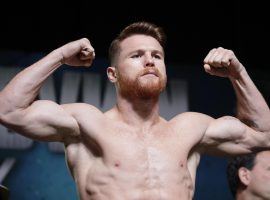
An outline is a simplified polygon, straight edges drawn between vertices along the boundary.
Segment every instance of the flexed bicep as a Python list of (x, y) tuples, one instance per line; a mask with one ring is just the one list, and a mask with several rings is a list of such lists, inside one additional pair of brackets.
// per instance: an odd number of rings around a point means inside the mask
[(233, 117), (226, 116), (215, 120), (211, 122), (206, 130), (203, 138), (201, 144), (203, 151), (208, 154), (215, 155), (235, 155), (249, 153), (257, 149), (266, 148), (266, 149), (270, 147), (270, 134), (263, 132), (259, 132), (252, 129), (244, 124), (239, 120)]
[(6, 114), (6, 115), (1, 118), (1, 123), (11, 129), (27, 137), (38, 140), (45, 141), (56, 141), (63, 142), (65, 138), (71, 135), (78, 135), (79, 131), (78, 125), (75, 119), (61, 106), (51, 101), (41, 100), (33, 102), (28, 108), (24, 109), (18, 109)]

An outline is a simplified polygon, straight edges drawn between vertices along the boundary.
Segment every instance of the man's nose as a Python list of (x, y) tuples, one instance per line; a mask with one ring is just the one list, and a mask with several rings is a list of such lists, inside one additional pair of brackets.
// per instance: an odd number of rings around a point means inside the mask
[(153, 57), (151, 55), (147, 55), (145, 58), (145, 67), (154, 67), (155, 65)]

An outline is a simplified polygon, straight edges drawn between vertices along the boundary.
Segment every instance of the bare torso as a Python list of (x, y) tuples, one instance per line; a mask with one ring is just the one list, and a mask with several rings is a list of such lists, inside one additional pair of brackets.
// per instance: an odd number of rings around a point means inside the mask
[(197, 165), (199, 160), (199, 154), (191, 150), (201, 138), (200, 133), (196, 133), (196, 128), (190, 130), (190, 123), (175, 123), (184, 117), (168, 122), (162, 119), (153, 127), (147, 131), (137, 128), (132, 128), (120, 121), (116, 120), (109, 114), (90, 109), (84, 109), (84, 112), (73, 115), (77, 120), (79, 124), (81, 132), (80, 139), (69, 142), (66, 146), (66, 155), (69, 166), (77, 185), (78, 192), (82, 200), (104, 200), (108, 199), (113, 200), (121, 199), (126, 200), (136, 200), (179, 199), (184, 200), (193, 198), (195, 179)]

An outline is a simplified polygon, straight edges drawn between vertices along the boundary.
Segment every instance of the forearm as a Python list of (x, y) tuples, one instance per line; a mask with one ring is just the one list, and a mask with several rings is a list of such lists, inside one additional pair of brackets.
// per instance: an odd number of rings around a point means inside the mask
[(265, 100), (249, 76), (245, 68), (243, 68), (240, 73), (238, 78), (230, 78), (231, 81), (235, 91), (237, 99), (237, 118), (238, 118), (245, 123), (251, 127), (261, 131), (270, 131), (270, 113), (269, 108)]
[(0, 103), (1, 105), (0, 110), (0, 114), (4, 114), (13, 111), (17, 109), (21, 109), (25, 108), (34, 101), (39, 92), (40, 89), (43, 83), (47, 78), (49, 76), (61, 65), (62, 57), (61, 53), (59, 49), (53, 51), (42, 59), (30, 66), (26, 68), (14, 77), (7, 85), (0, 94)]

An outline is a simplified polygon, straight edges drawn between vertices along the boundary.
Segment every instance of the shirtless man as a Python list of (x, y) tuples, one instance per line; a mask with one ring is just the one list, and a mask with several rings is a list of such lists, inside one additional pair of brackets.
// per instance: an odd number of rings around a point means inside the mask
[(239, 118), (247, 119), (258, 127), (253, 129), (233, 117), (228, 116), (215, 119), (203, 114), (190, 112), (179, 114), (169, 121), (160, 117), (158, 103), (160, 93), (166, 86), (166, 70), (164, 60), (164, 35), (161, 29), (152, 24), (140, 22), (127, 26), (111, 44), (110, 53), (111, 66), (107, 68), (107, 74), (110, 81), (115, 84), (117, 99), (116, 106), (104, 113), (90, 105), (83, 103), (60, 105), (50, 101), (35, 100), (44, 81), (58, 68), (63, 64), (74, 66), (90, 66), (95, 56), (94, 50), (89, 41), (84, 38), (67, 44), (53, 51), (45, 57), (17, 74), (5, 88), (0, 92), (0, 122), (7, 127), (35, 140), (46, 141), (59, 141), (65, 144), (67, 162), (76, 183), (79, 195), (82, 200), (117, 200), (155, 200), (159, 199), (170, 200), (182, 200), (193, 199), (196, 171), (202, 153), (216, 154), (243, 154), (251, 152), (258, 147), (268, 148), (270, 144), (269, 109), (263, 98), (250, 79), (245, 69), (230, 50), (219, 48), (211, 50), (204, 60), (206, 71), (211, 74), (230, 78), (235, 89), (238, 98)]

